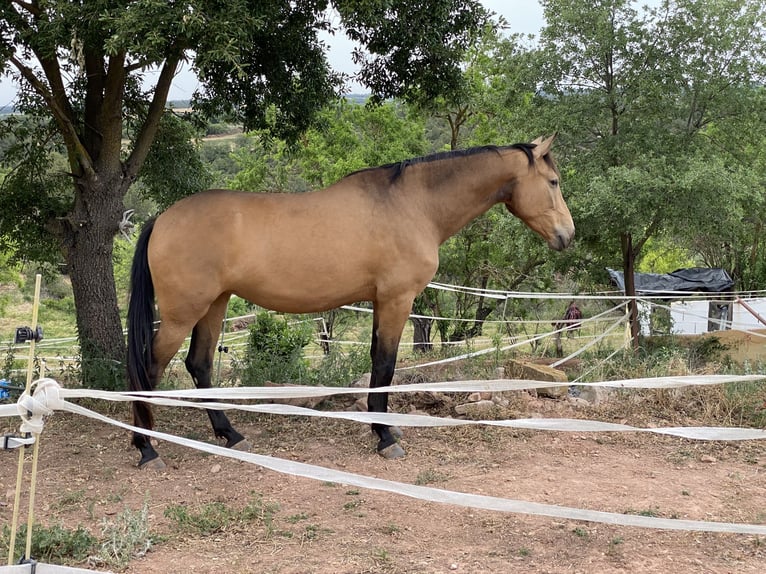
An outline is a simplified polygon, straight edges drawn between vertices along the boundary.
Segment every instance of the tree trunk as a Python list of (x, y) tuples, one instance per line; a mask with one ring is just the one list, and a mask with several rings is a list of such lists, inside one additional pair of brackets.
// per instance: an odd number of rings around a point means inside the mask
[(433, 346), (431, 340), (431, 328), (433, 323), (433, 319), (420, 317), (412, 317), (411, 319), (414, 330), (413, 336), (414, 350), (424, 353), (431, 350)]
[(628, 298), (629, 322), (631, 335), (632, 347), (635, 352), (639, 347), (639, 329), (635, 283), (634, 272), (635, 254), (633, 249), (631, 233), (622, 233), (621, 240), (623, 255), (623, 268), (625, 288), (625, 294)]
[(126, 348), (122, 330), (113, 271), (113, 242), (122, 213), (123, 183), (120, 176), (102, 179), (98, 176), (91, 180), (82, 181), (75, 186), (75, 208), (65, 226), (64, 248), (77, 311), (76, 321), (81, 350), (82, 381), (86, 386), (103, 389), (122, 389), (124, 381), (124, 360)]

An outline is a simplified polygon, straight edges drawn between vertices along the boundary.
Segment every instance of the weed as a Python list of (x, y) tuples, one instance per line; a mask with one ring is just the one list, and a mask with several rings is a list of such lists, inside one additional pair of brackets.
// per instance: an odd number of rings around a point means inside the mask
[(517, 552), (518, 556), (523, 557), (527, 557), (531, 555), (531, 550), (525, 547), (521, 547)]
[(344, 504), (343, 507), (344, 510), (349, 511), (356, 509), (362, 505), (363, 501), (360, 499), (355, 499), (357, 500), (350, 501)]
[(306, 520), (310, 517), (305, 513), (300, 513), (298, 514), (292, 515), (287, 518), (287, 521), (292, 524), (294, 524), (298, 522), (304, 520)]
[(153, 539), (149, 532), (148, 517), (148, 504), (146, 500), (140, 510), (136, 511), (127, 508), (112, 520), (104, 519), (102, 523), (102, 541), (95, 555), (90, 558), (93, 563), (105, 565), (109, 567), (122, 569), (127, 566), (131, 559), (145, 555), (152, 545)]
[(440, 472), (433, 469), (425, 469), (427, 470), (420, 471), (417, 476), (415, 482), (416, 485), (424, 485), (436, 483), (444, 482), (448, 480), (449, 476), (445, 473)]
[(380, 529), (382, 533), (393, 536), (397, 534), (402, 531), (401, 530), (397, 525), (393, 524), (388, 524)]
[(372, 552), (373, 559), (379, 562), (386, 563), (390, 561), (391, 559), (390, 553), (385, 549), (375, 547)]
[(254, 495), (249, 503), (243, 509), (233, 509), (220, 502), (213, 502), (203, 505), (196, 510), (190, 509), (184, 505), (176, 504), (168, 506), (165, 510), (164, 515), (174, 521), (183, 532), (190, 532), (205, 536), (224, 531), (230, 526), (250, 522), (260, 522), (265, 526), (267, 539), (273, 534), (273, 518), (279, 508), (277, 504), (265, 504), (260, 496)]
[(588, 534), (587, 530), (581, 527), (575, 527), (572, 532), (577, 536), (581, 538), (587, 538)]
[(624, 512), (624, 514), (628, 514), (655, 518), (661, 516), (659, 508), (655, 507), (641, 510), (629, 509)]
[(78, 506), (84, 501), (86, 493), (84, 489), (80, 489), (73, 491), (68, 491), (63, 494), (55, 506), (59, 509), (63, 510), (67, 508), (67, 507)]
[[(67, 528), (59, 524), (46, 527), (35, 523), (32, 533), (31, 557), (38, 561), (62, 564), (72, 564), (81, 562), (89, 556), (98, 541), (84, 526), (79, 526), (75, 529)], [(25, 542), (27, 534), (27, 525), (21, 525), (17, 531), (15, 550), (14, 563), (18, 561), (25, 549)], [(10, 527), (6, 525), (3, 529), (0, 541), (0, 547), (4, 556), (8, 556), (10, 541)]]

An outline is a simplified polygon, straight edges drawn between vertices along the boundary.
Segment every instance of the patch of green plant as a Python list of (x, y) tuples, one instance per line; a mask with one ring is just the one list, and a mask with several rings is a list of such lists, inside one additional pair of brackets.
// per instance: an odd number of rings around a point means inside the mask
[(84, 489), (80, 489), (72, 491), (67, 491), (61, 496), (55, 506), (60, 509), (65, 509), (72, 506), (78, 506), (84, 501), (86, 493)]
[(449, 477), (448, 474), (432, 469), (425, 469), (427, 470), (420, 471), (417, 476), (415, 482), (416, 485), (424, 485), (438, 483), (447, 481)]
[(166, 508), (164, 513), (165, 517), (173, 520), (182, 532), (189, 532), (205, 536), (221, 532), (234, 525), (256, 522), (261, 522), (266, 529), (267, 538), (273, 534), (273, 527), (274, 517), (279, 508), (278, 504), (272, 503), (263, 503), (262, 496), (254, 496), (244, 508), (238, 509), (229, 507), (221, 502), (211, 502), (194, 509), (178, 504), (171, 505)]
[(355, 346), (344, 353), (333, 346), (329, 353), (323, 356), (321, 362), (309, 371), (309, 384), (324, 386), (347, 386), (352, 382), (356, 380), (363, 374), (371, 370), (371, 360), (367, 346)]
[(292, 524), (294, 524), (300, 521), (307, 520), (308, 520), (309, 516), (305, 513), (297, 513), (299, 514), (292, 515), (287, 518), (287, 521)]
[[(60, 524), (45, 526), (36, 523), (33, 527), (30, 553), (32, 558), (38, 561), (68, 565), (82, 562), (91, 554), (98, 541), (88, 530), (81, 525), (74, 529), (68, 528)], [(18, 527), (15, 543), (13, 562), (16, 563), (21, 559), (26, 547), (27, 525), (25, 524)], [(9, 525), (4, 525), (2, 532), (2, 536), (0, 540), (0, 551), (5, 558), (9, 555), (11, 533)]]
[(661, 512), (660, 512), (659, 508), (655, 507), (654, 508), (640, 509), (642, 510), (629, 509), (624, 512), (624, 514), (628, 514), (640, 516), (656, 518), (661, 516)]
[(401, 528), (395, 524), (391, 523), (380, 529), (382, 533), (393, 536), (401, 532)]
[(255, 306), (247, 300), (237, 296), (232, 296), (228, 303), (226, 318), (240, 317), (254, 313)]
[(93, 561), (111, 568), (124, 569), (132, 559), (144, 556), (155, 542), (155, 538), (150, 534), (148, 520), (148, 503), (146, 500), (141, 509), (136, 511), (127, 508), (112, 519), (104, 519), (101, 526), (102, 530), (102, 539), (95, 555), (91, 557)]
[(307, 378), (308, 364), (302, 355), (303, 349), (312, 339), (313, 333), (312, 326), (305, 323), (290, 325), (282, 319), (267, 312), (260, 312), (256, 317), (256, 321), (249, 326), (247, 350), (242, 377), (246, 385), (256, 386), (263, 385), (267, 380), (276, 383), (291, 383), (302, 382)]

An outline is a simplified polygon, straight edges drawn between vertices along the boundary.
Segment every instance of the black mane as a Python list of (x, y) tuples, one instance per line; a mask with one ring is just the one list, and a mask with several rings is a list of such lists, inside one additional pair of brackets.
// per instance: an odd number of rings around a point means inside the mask
[(389, 177), (391, 184), (401, 177), (407, 167), (425, 163), (443, 160), (470, 156), (481, 153), (492, 152), (498, 153), (502, 150), (509, 149), (516, 149), (524, 152), (530, 165), (534, 162), (532, 151), (536, 146), (536, 144), (526, 143), (518, 143), (504, 146), (489, 145), (449, 151), (440, 152), (420, 157), (412, 158), (401, 161), (383, 165), (378, 167), (367, 168), (351, 173), (347, 177), (367, 172), (378, 170), (385, 170), (389, 172)]

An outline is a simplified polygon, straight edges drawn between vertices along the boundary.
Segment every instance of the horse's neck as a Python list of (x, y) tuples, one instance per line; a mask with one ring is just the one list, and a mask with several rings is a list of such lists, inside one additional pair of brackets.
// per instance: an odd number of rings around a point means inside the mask
[(494, 152), (488, 152), (475, 156), (470, 156), (451, 161), (466, 162), (455, 170), (444, 170), (449, 175), (432, 184), (433, 189), (425, 189), (425, 194), (428, 198), (426, 215), (430, 218), (440, 237), (441, 244), (459, 231), (474, 219), (487, 211), (500, 200), (499, 190), (513, 179), (520, 169), (528, 169), (528, 162), (523, 152), (502, 150), (500, 155)]

